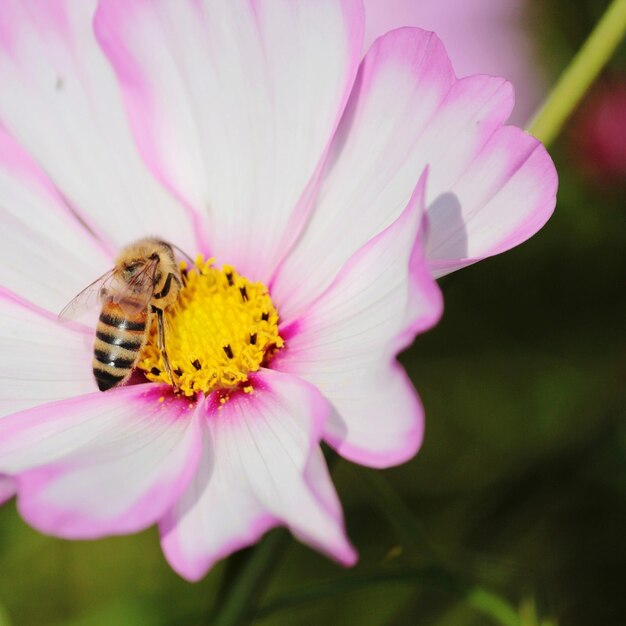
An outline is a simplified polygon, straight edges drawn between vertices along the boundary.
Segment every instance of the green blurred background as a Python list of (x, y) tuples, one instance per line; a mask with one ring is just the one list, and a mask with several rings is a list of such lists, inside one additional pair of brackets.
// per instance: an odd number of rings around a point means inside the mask
[[(626, 443), (624, 380), (626, 366), (624, 265), (626, 182), (595, 180), (580, 170), (588, 156), (578, 134), (585, 103), (551, 150), (560, 174), (559, 202), (554, 217), (536, 237), (517, 249), (441, 280), (447, 308), (442, 322), (402, 356), (427, 408), (427, 436), (421, 453), (407, 465), (377, 474), (337, 461), (332, 472), (345, 509), (349, 534), (362, 555), (358, 567), (346, 571), (294, 541), (287, 541), (261, 602), (267, 612), (255, 625), (469, 626), (502, 623), (477, 609), (486, 590), (507, 598), (523, 626), (623, 626), (626, 622)], [(228, 568), (221, 563), (200, 584), (187, 584), (169, 569), (161, 554), (155, 529), (133, 536), (90, 542), (68, 542), (45, 537), (24, 525), (11, 502), (0, 510), (0, 626), (207, 625), (222, 587), (247, 558), (244, 553)], [(608, 3), (578, 0), (545, 0), (531, 4), (529, 18), (548, 82), (565, 66)], [(626, 54), (623, 44), (604, 78), (626, 72)], [(407, 508), (392, 526), (386, 516), (400, 496)], [(297, 600), (303, 592), (310, 600), (288, 608), (286, 599)]]

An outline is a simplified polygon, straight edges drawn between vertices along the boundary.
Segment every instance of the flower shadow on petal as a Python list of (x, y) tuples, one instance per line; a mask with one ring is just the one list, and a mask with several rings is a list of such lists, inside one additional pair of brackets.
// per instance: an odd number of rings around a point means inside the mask
[[(428, 207), (429, 213), (438, 214), (438, 219), (441, 223), (446, 225), (447, 232), (445, 236), (440, 236), (441, 241), (445, 242), (451, 239), (455, 241), (455, 251), (460, 259), (467, 257), (468, 251), (468, 235), (466, 225), (466, 221), (463, 216), (461, 204), (457, 195), (452, 192), (445, 192), (436, 198)], [(426, 219), (426, 236), (428, 237), (429, 224)]]

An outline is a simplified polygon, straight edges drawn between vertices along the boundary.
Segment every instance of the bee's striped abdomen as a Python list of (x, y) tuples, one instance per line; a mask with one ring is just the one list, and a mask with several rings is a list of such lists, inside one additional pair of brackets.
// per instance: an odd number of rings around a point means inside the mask
[(131, 315), (125, 312), (116, 304), (112, 302), (105, 302), (102, 309), (97, 327), (94, 348), (93, 371), (98, 387), (102, 392), (125, 382), (130, 377), (146, 339), (149, 319), (147, 310)]

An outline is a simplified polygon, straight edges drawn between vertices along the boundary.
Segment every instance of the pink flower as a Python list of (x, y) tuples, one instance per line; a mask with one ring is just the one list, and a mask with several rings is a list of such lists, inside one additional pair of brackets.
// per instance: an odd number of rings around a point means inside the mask
[(436, 32), (443, 42), (459, 77), (479, 73), (505, 76), (514, 85), (516, 92), (515, 106), (511, 119), (516, 123), (522, 124), (529, 120), (545, 92), (545, 82), (540, 63), (533, 50), (529, 0), (364, 0), (366, 12), (365, 42), (367, 46), (376, 38), (390, 30), (404, 26), (416, 26)]
[[(433, 34), (413, 28), (398, 30), (378, 40), (360, 63), (364, 17), (358, 0), (259, 0), (255, 2), (100, 1), (3, 1), (0, 13), (0, 200), (4, 244), (0, 249), (0, 343), (4, 357), (0, 366), (0, 470), (16, 488), (21, 516), (41, 531), (73, 539), (133, 532), (158, 522), (165, 554), (174, 569), (188, 579), (199, 579), (217, 559), (257, 540), (269, 527), (283, 523), (300, 539), (348, 565), (356, 555), (345, 536), (341, 510), (318, 445), (323, 438), (346, 459), (382, 468), (411, 459), (421, 444), (424, 420), (420, 401), (394, 356), (439, 319), (441, 296), (432, 279), (515, 246), (534, 234), (548, 218), (555, 204), (556, 172), (543, 146), (519, 129), (504, 125), (513, 105), (512, 89), (504, 80), (482, 76), (456, 80), (443, 46)], [(186, 322), (171, 320), (180, 360), (202, 351), (205, 367), (183, 376), (207, 392), (176, 396), (167, 385), (145, 382), (98, 393), (91, 371), (94, 325), (60, 325), (55, 315), (75, 293), (111, 266), (117, 249), (147, 234), (161, 236), (193, 254), (200, 252), (234, 268), (192, 275), (200, 287), (189, 296), (198, 316), (213, 314), (226, 300), (198, 300), (201, 286), (223, 284), (221, 299), (231, 283), (251, 289), (243, 299), (270, 298), (281, 319), (273, 328), (269, 313), (249, 322), (281, 338), (244, 372), (245, 387), (214, 388), (203, 378), (209, 366), (223, 376), (221, 361), (207, 352), (210, 343), (231, 341), (236, 364), (257, 337), (218, 338), (216, 331), (185, 345)], [(233, 320), (212, 321), (221, 332)]]
[(568, 136), (571, 155), (581, 171), (589, 181), (603, 187), (608, 186), (624, 186), (626, 179), (626, 75), (617, 74), (606, 78), (596, 85), (575, 117), (570, 127)]

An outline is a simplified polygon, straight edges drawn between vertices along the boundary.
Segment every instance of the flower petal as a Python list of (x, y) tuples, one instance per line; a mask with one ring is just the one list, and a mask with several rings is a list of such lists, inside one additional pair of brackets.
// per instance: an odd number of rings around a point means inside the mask
[(97, 0), (45, 0), (3, 0), (0, 15), (0, 121), (39, 163), (78, 215), (114, 249), (139, 237), (156, 233), (166, 234), (170, 240), (194, 253), (197, 245), (191, 224), (180, 204), (152, 177), (139, 156), (130, 133), (115, 75), (95, 40), (92, 22)]
[(88, 231), (78, 223), (68, 207), (41, 170), (16, 142), (0, 126), (0, 223), (4, 237), (0, 249), (0, 285), (40, 307), (57, 314), (72, 297), (112, 265), (112, 260)]
[(513, 126), (505, 126), (496, 130), (481, 150), (447, 192), (442, 193), (432, 201), (428, 209), (430, 236), (426, 253), (434, 276), (439, 277), (488, 257), (509, 250), (530, 238), (546, 223), (555, 208), (558, 179), (553, 162), (542, 144), (530, 135)]
[(366, 29), (365, 42), (368, 47), (379, 36), (398, 27), (417, 26), (436, 32), (443, 42), (458, 74), (464, 76), (481, 73), (497, 76), (506, 76), (516, 87), (516, 102), (513, 114), (514, 124), (524, 124), (537, 108), (547, 89), (542, 65), (538, 56), (528, 17), (529, 3), (525, 0), (469, 0), (462, 2), (455, 0), (419, 1), (407, 0), (364, 0), (366, 16)]
[(15, 495), (15, 482), (11, 477), (7, 476), (0, 476), (0, 504), (2, 504), (11, 498)]
[(362, 248), (349, 261), (326, 292), (308, 308), (305, 314), (282, 332), (288, 346), (275, 357), (276, 367), (297, 375), (317, 386), (331, 404), (331, 413), (325, 428), (325, 439), (343, 456), (360, 464), (383, 467), (406, 461), (415, 454), (421, 443), (423, 431), (423, 414), (420, 402), (407, 376), (395, 360), (396, 353), (410, 343), (416, 334), (432, 326), (439, 318), (442, 308), (440, 292), (431, 277), (422, 254), (421, 238), (418, 233), (423, 214), (424, 175), (406, 209), (394, 223)]
[(187, 402), (169, 398), (159, 403), (160, 390), (153, 385), (135, 385), (104, 393), (97, 393), (38, 407), (0, 419), (0, 471), (17, 477), (19, 511), (29, 523), (43, 532), (67, 538), (90, 538), (138, 531), (156, 522), (178, 497), (195, 471), (199, 454), (200, 437), (197, 420)]
[[(545, 182), (555, 180), (554, 169), (544, 150), (519, 129), (501, 128), (513, 106), (512, 88), (503, 80), (482, 75), (456, 80), (443, 45), (434, 34), (410, 27), (390, 32), (375, 42), (362, 63), (351, 97), (331, 148), (330, 166), (321, 185), (319, 196), (307, 229), (278, 273), (272, 290), (283, 317), (294, 318), (330, 283), (348, 258), (372, 237), (394, 221), (406, 205), (416, 181), (427, 164), (430, 170), (427, 200), (429, 219), (432, 223), (430, 248), (436, 263), (449, 262), (460, 266), (470, 250), (474, 260), (509, 248), (535, 232), (550, 213), (554, 203), (553, 188)], [(521, 182), (507, 187), (514, 175)], [(533, 190), (532, 198), (519, 192)], [(503, 160), (490, 170), (497, 157)], [(528, 148), (531, 140), (536, 153)], [(468, 178), (459, 186), (466, 172)]]
[(15, 296), (0, 288), (0, 353), (3, 357), (0, 361), (0, 417), (48, 402), (91, 392), (97, 389), (92, 373), (93, 341), (91, 333), (77, 331), (58, 323), (55, 316), (33, 309)]
[[(198, 471), (186, 491), (161, 524), (163, 550), (172, 567), (186, 579), (200, 579), (214, 563), (234, 551), (255, 542), (270, 528), (281, 523), (287, 525), (296, 536), (346, 564), (354, 563), (355, 554), (344, 535), (341, 510), (332, 504), (337, 502), (332, 485), (317, 446), (327, 404), (313, 387), (295, 377), (263, 369), (254, 379), (255, 390), (253, 395), (240, 394), (232, 396), (225, 404), (210, 400), (203, 452)], [(317, 481), (309, 486), (307, 479)]]
[(208, 213), (210, 249), (219, 262), (231, 263), (249, 278), (266, 280), (307, 215), (320, 163), (349, 93), (359, 60), (363, 29), (363, 11), (359, 0), (265, 0), (234, 2), (139, 1), (130, 4), (125, 0), (103, 0), (96, 17), (96, 33), (117, 72), (122, 85), (135, 137), (145, 160), (156, 175), (193, 206)]

